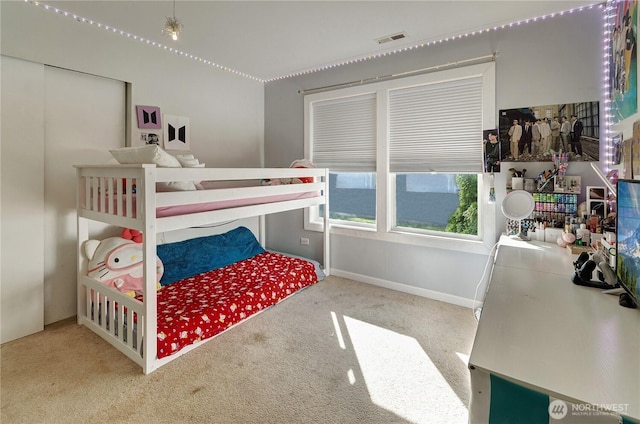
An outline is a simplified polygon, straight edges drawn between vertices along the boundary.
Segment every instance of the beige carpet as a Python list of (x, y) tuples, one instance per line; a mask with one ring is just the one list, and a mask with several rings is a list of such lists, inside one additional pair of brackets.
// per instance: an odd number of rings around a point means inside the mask
[(310, 423), (466, 423), (469, 394), (469, 377), (465, 362), (472, 345), (476, 324), (471, 310), (344, 279), (330, 277), (278, 305), (233, 328), (197, 349), (145, 376), (137, 366), (93, 333), (69, 320), (49, 326), (43, 332), (1, 345), (1, 423)]

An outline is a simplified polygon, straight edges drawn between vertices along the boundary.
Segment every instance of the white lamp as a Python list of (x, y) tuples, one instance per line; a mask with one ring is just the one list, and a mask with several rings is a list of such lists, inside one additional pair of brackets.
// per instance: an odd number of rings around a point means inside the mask
[(609, 193), (610, 193), (617, 197), (617, 190), (616, 188), (600, 169), (595, 162), (591, 162), (591, 166), (598, 176), (607, 187), (609, 189)]
[(518, 221), (518, 238), (527, 241), (531, 239), (523, 234), (522, 227), (522, 220), (530, 216), (533, 211), (535, 206), (535, 202), (532, 194), (524, 190), (515, 190), (507, 194), (503, 201), (501, 206), (502, 212), (506, 218)]

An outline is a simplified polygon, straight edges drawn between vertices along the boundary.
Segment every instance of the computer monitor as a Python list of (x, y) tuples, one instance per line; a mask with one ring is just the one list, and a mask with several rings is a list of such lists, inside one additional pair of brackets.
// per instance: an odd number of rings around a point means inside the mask
[(625, 291), (620, 298), (620, 304), (624, 306), (637, 307), (640, 296), (640, 287), (639, 283), (640, 277), (640, 180), (617, 180), (617, 206), (616, 237), (617, 243), (616, 271), (618, 282)]

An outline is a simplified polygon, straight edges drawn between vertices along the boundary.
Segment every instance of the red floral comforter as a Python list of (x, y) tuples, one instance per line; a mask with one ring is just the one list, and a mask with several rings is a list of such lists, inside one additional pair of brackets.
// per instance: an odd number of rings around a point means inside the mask
[(179, 281), (164, 287), (157, 294), (158, 309), (157, 332), (157, 358), (166, 357), (195, 342), (215, 336), (231, 326), (266, 308), (275, 304), (301, 289), (317, 282), (317, 277), (314, 266), (311, 262), (271, 252), (264, 252), (253, 257), (228, 266)]

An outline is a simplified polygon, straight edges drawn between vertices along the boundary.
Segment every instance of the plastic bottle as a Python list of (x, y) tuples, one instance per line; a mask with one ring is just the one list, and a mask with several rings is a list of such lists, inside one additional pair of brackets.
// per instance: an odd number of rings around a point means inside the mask
[(586, 228), (586, 224), (582, 223), (584, 224), (580, 224), (580, 228), (576, 230), (576, 243), (577, 245), (588, 246), (590, 245), (590, 233), (589, 229)]

